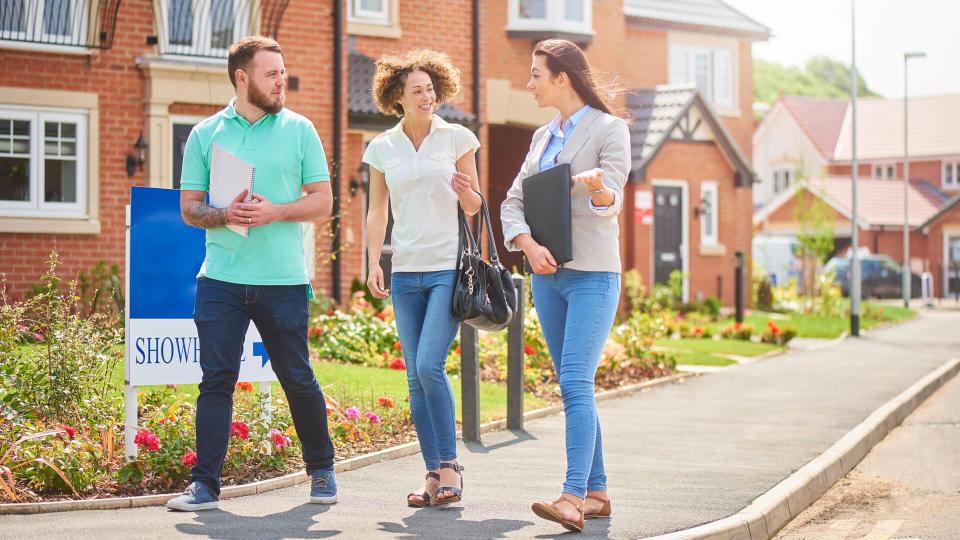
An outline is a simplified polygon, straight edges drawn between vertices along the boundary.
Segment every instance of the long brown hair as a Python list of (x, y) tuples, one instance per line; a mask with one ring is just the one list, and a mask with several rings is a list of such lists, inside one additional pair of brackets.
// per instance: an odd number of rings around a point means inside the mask
[(589, 64), (583, 51), (573, 42), (561, 39), (547, 39), (536, 44), (533, 54), (545, 56), (547, 67), (554, 77), (561, 73), (566, 73), (575, 91), (585, 104), (609, 114), (613, 114), (609, 105), (600, 95), (601, 91), (594, 77)]

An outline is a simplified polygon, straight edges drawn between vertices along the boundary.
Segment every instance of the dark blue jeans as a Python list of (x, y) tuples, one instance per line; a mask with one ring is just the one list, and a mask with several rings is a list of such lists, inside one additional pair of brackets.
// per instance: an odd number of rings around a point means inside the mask
[(263, 286), (237, 284), (201, 277), (198, 281), (194, 318), (198, 332), (202, 373), (196, 415), (196, 442), (197, 462), (191, 470), (191, 480), (202, 482), (219, 495), (221, 472), (229, 442), (234, 388), (238, 380), (244, 337), (251, 319), (259, 331), (271, 363), (288, 401), (295, 428), (302, 445), (303, 459), (308, 471), (333, 468), (334, 448), (328, 432), (325, 400), (309, 362), (307, 339), (308, 308), (307, 285)]

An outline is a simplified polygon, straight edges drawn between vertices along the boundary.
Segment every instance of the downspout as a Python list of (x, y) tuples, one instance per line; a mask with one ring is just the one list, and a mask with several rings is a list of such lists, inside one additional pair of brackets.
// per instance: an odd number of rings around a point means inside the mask
[[(479, 138), (479, 134), (481, 126), (480, 117), (480, 0), (473, 0), (472, 6), (472, 106), (474, 117), (474, 132)], [(478, 149), (475, 155), (478, 177), (480, 173), (480, 155), (481, 149)], [(478, 213), (474, 218), (471, 224), (475, 231), (479, 225), (480, 214)], [(487, 243), (486, 237), (481, 237), (481, 246)], [(483, 186), (481, 186), (481, 192), (485, 191)]]
[(334, 22), (333, 51), (334, 59), (333, 63), (334, 77), (333, 84), (334, 88), (333, 105), (333, 151), (331, 185), (333, 195), (332, 216), (332, 230), (333, 236), (331, 250), (333, 257), (331, 270), (332, 288), (333, 299), (338, 303), (342, 303), (341, 282), (341, 257), (339, 252), (341, 248), (341, 231), (340, 176), (342, 169), (342, 100), (343, 96), (342, 57), (342, 38), (343, 34), (342, 21), (342, 0), (335, 0), (333, 12)]

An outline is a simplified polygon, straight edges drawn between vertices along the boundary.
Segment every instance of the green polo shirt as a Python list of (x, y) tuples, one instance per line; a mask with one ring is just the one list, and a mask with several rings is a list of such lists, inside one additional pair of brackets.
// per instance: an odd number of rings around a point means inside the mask
[[(181, 181), (181, 190), (209, 191), (209, 184), (212, 143), (216, 143), (239, 158), (255, 166), (253, 191), (276, 204), (290, 203), (301, 198), (303, 186), (310, 183), (329, 180), (329, 172), (321, 142), (312, 123), (304, 117), (285, 108), (276, 114), (265, 115), (252, 125), (234, 110), (235, 98), (226, 108), (196, 125), (191, 131), (184, 150)], [(250, 227), (248, 236), (244, 237), (224, 227), (206, 229), (206, 257), (198, 275), (233, 283), (255, 285), (292, 285), (308, 283), (304, 250), (302, 224), (297, 222), (275, 222), (267, 225)]]

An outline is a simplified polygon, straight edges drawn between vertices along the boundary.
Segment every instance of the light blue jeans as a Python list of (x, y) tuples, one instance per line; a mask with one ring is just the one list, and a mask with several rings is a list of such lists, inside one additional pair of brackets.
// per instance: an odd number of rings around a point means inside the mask
[(581, 497), (588, 491), (606, 490), (606, 477), (603, 464), (601, 432), (594, 397), (594, 380), (604, 345), (612, 327), (620, 294), (620, 274), (611, 272), (591, 272), (560, 268), (553, 275), (532, 275), (532, 295), (538, 318), (559, 380), (564, 406), (566, 427), (565, 431), (567, 468), (563, 491)]
[(411, 412), (427, 471), (438, 469), (441, 461), (456, 460), (456, 434), (454, 394), (445, 369), (446, 358), (460, 325), (450, 314), (455, 271), (449, 270), (429, 272), (393, 272), (391, 285), (396, 323), (407, 372)]

